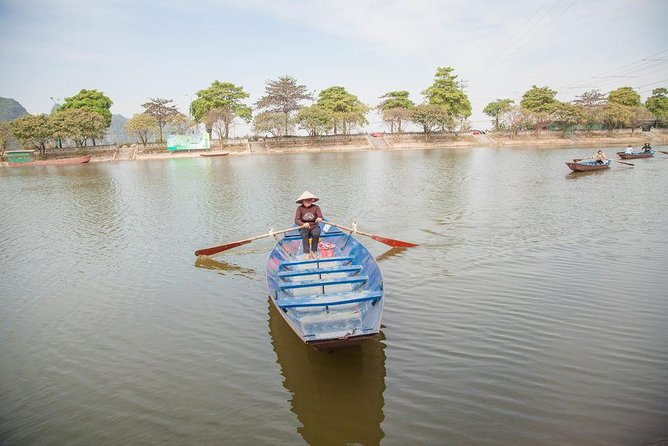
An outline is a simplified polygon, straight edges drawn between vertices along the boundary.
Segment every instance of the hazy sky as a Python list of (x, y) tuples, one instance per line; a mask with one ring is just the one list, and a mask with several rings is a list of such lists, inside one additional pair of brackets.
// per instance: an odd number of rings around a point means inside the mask
[[(340, 84), (373, 108), (381, 95), (392, 90), (409, 90), (415, 103), (423, 101), (420, 92), (431, 84), (438, 66), (451, 66), (464, 82), (473, 106), (473, 128), (490, 128), (489, 118), (481, 113), (485, 105), (497, 98), (518, 99), (534, 84), (558, 90), (558, 99), (565, 101), (593, 87), (605, 92), (621, 86), (632, 86), (645, 100), (653, 88), (668, 85), (668, 0), (479, 0), (475, 1), (435, 0), (190, 0), (0, 0), (0, 96), (16, 98), (31, 113), (48, 113), (55, 100), (76, 94), (81, 88), (101, 90), (113, 100), (112, 112), (129, 117), (144, 110), (140, 105), (151, 97), (173, 99), (185, 114), (194, 91), (208, 87), (213, 80), (228, 81), (240, 85), (250, 94), (249, 105), (263, 95), (266, 80), (289, 74), (313, 91)], [(383, 130), (383, 125), (376, 116), (370, 116), (370, 129)]]

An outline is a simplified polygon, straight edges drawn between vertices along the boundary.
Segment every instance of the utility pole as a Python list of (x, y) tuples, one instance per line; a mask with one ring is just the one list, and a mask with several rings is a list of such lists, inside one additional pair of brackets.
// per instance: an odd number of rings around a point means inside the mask
[[(57, 140), (57, 146), (58, 148), (62, 148), (62, 141), (60, 137), (58, 137)], [(54, 97), (51, 96), (50, 98), (54, 103), (54, 107), (56, 107), (57, 108), (59, 104), (58, 104), (54, 98)]]

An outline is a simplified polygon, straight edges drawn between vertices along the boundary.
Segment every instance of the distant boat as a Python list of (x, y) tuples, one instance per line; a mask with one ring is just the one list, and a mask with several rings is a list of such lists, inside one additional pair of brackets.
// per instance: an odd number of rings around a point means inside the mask
[(226, 152), (216, 152), (200, 153), (200, 156), (207, 157), (212, 157), (225, 156), (229, 154), (230, 152), (228, 151), (224, 151)]
[(6, 164), (10, 167), (38, 166), (51, 165), (68, 165), (81, 164), (88, 163), (91, 159), (93, 155), (85, 155), (85, 156), (74, 158), (66, 158), (46, 160), (31, 161), (27, 162), (10, 163)]
[(601, 163), (597, 161), (592, 160), (574, 159), (573, 162), (566, 162), (566, 165), (572, 170), (576, 172), (586, 172), (590, 171), (601, 170), (609, 168), (612, 160), (607, 160)]
[(267, 281), (271, 300), (292, 330), (307, 344), (319, 350), (354, 345), (379, 333), (384, 301), (383, 286), (381, 272), (374, 258), (365, 246), (350, 235), (332, 227), (320, 235), (325, 241), (317, 259), (308, 259), (301, 251), (302, 242), (299, 234), (286, 236), (276, 244), (269, 257), (267, 264)]
[(654, 149), (647, 152), (639, 152), (629, 153), (621, 152), (617, 152), (617, 155), (622, 159), (629, 159), (646, 158), (653, 157), (655, 153)]

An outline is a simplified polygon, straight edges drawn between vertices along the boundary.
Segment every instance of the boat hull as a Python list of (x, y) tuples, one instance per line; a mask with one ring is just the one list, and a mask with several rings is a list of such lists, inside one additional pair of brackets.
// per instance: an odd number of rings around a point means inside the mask
[(321, 241), (328, 244), (330, 249), (319, 251), (317, 259), (308, 259), (302, 252), (301, 238), (296, 230), (277, 242), (267, 261), (267, 284), (271, 302), (294, 333), (305, 343), (318, 350), (330, 350), (357, 345), (379, 334), (384, 302), (382, 276), (376, 261), (363, 244), (349, 234), (330, 227), (328, 232), (322, 232)]
[(655, 152), (653, 151), (649, 151), (651, 152), (644, 152), (633, 153), (617, 152), (617, 155), (622, 159), (633, 159), (648, 158), (653, 157)]
[(53, 165), (66, 165), (83, 164), (88, 163), (91, 159), (93, 155), (88, 155), (80, 157), (74, 158), (70, 158), (47, 160), (43, 160), (20, 163), (11, 163), (7, 165), (10, 167), (38, 166)]
[(216, 157), (225, 156), (229, 154), (231, 152), (213, 152), (209, 153), (200, 153), (200, 156), (205, 157)]
[(566, 165), (572, 170), (576, 172), (585, 172), (601, 170), (608, 169), (611, 163), (611, 160), (608, 160), (602, 163), (598, 163), (591, 161), (575, 161), (571, 162), (566, 162)]

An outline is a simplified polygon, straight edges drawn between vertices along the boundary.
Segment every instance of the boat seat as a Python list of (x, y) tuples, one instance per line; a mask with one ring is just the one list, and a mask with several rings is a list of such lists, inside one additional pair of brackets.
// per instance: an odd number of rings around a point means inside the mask
[(326, 286), (348, 284), (359, 284), (367, 282), (369, 278), (368, 276), (355, 276), (351, 277), (346, 277), (326, 279), (300, 281), (280, 283), (277, 287), (282, 290), (311, 287)]
[(340, 256), (338, 257), (328, 257), (324, 258), (303, 260), (282, 262), (280, 263), (279, 268), (284, 267), (282, 268), (294, 266), (313, 264), (315, 263), (336, 262), (350, 262), (355, 258), (351, 256)]
[(292, 270), (282, 271), (277, 274), (279, 278), (295, 277), (299, 276), (316, 275), (323, 274), (342, 273), (346, 273), (350, 272), (355, 273), (361, 271), (362, 267), (361, 265), (347, 265), (349, 266), (344, 266), (329, 268), (319, 268), (296, 270)]
[[(346, 235), (345, 233), (339, 232), (333, 233), (329, 232), (327, 233), (322, 233), (319, 237), (320, 239), (341, 236)], [(302, 238), (300, 234), (296, 235), (291, 235), (283, 236), (285, 237), (281, 240), (302, 240)]]
[(277, 300), (277, 305), (282, 309), (303, 307), (330, 306), (343, 305), (368, 301), (379, 300), (382, 296), (382, 291), (363, 291), (361, 292), (350, 292), (340, 293), (320, 294), (305, 296), (297, 298), (285, 298)]

